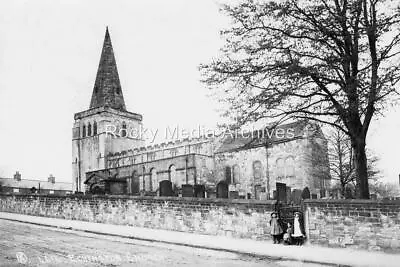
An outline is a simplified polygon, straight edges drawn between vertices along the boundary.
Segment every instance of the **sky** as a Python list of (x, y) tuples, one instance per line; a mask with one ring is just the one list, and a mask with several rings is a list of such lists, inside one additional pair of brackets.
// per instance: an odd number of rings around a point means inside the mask
[[(109, 27), (126, 105), (129, 111), (142, 114), (144, 126), (151, 129), (163, 129), (177, 126), (188, 129), (201, 127), (212, 128), (220, 121), (217, 102), (209, 96), (209, 91), (200, 81), (199, 64), (208, 62), (218, 55), (218, 50), (224, 44), (218, 32), (228, 25), (228, 20), (219, 11), (218, 0), (150, 0), (144, 1), (62, 0), (7, 0), (0, 3), (0, 177), (11, 177), (18, 170), (24, 179), (34, 179), (45, 180), (52, 173), (58, 181), (71, 182), (72, 126), (74, 113), (88, 109), (100, 56), (106, 26)], [(400, 144), (397, 140), (400, 135), (400, 108), (392, 108), (385, 116), (373, 122), (368, 138), (368, 147), (374, 151), (380, 159), (378, 167), (382, 170), (386, 181), (397, 182), (400, 169), (397, 153), (400, 149)]]

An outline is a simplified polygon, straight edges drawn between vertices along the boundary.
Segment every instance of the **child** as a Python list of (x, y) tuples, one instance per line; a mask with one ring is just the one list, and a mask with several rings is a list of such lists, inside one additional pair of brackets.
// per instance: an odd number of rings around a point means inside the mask
[(273, 238), (273, 242), (274, 244), (278, 244), (279, 243), (282, 236), (283, 232), (277, 212), (273, 212), (272, 214), (271, 212), (271, 218), (270, 222), (271, 230), (271, 234)]
[(293, 231), (293, 235), (292, 233), (293, 240), (296, 245), (301, 245), (303, 244), (303, 240), (305, 236), (304, 226), (303, 221), (300, 217), (300, 212), (295, 212), (294, 216)]
[(292, 240), (293, 228), (291, 224), (289, 223), (287, 224), (287, 228), (286, 232), (283, 237), (284, 243), (284, 244), (289, 245), (293, 244), (292, 243)]

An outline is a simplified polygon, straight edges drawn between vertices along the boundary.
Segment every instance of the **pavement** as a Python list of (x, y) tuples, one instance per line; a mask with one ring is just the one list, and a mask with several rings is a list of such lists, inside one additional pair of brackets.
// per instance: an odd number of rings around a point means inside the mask
[(0, 219), (34, 224), (38, 225), (85, 232), (126, 238), (184, 246), (217, 250), (222, 251), (239, 253), (263, 257), (301, 261), (309, 263), (314, 263), (353, 266), (400, 266), (400, 254), (394, 254), (350, 249), (348, 248), (334, 248), (320, 247), (311, 245), (299, 246), (287, 246), (264, 241), (258, 241), (247, 239), (238, 239), (222, 236), (215, 236), (163, 230), (119, 225), (115, 225), (62, 219), (42, 217), (11, 213), (0, 212)]

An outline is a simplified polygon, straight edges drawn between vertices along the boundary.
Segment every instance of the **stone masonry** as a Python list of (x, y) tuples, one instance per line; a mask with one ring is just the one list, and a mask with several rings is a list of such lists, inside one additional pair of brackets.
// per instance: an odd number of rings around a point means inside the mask
[(378, 250), (388, 252), (400, 253), (400, 200), (387, 201), (365, 200), (306, 200), (305, 206), (306, 229), (308, 229), (308, 236), (311, 243), (324, 246), (353, 248), (357, 249), (374, 250)]
[(162, 197), (94, 196), (65, 197), (20, 195), (12, 196), (0, 195), (0, 211), (56, 218), (122, 225), (198, 233), (203, 234), (228, 236), (238, 238), (246, 238), (258, 240), (270, 240), (269, 227), (270, 213), (274, 210), (276, 201), (237, 200), (215, 199), (199, 199)]

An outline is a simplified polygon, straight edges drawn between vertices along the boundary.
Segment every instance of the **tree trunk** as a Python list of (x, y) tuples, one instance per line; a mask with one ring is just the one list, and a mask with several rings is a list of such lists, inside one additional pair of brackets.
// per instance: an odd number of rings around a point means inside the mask
[(354, 152), (355, 157), (356, 177), (356, 190), (357, 198), (364, 199), (368, 199), (370, 198), (368, 182), (367, 160), (365, 146), (365, 138), (361, 138), (361, 141), (360, 139), (352, 140), (352, 145)]
[(342, 182), (341, 183), (341, 194), (343, 198), (346, 198), (346, 183)]

